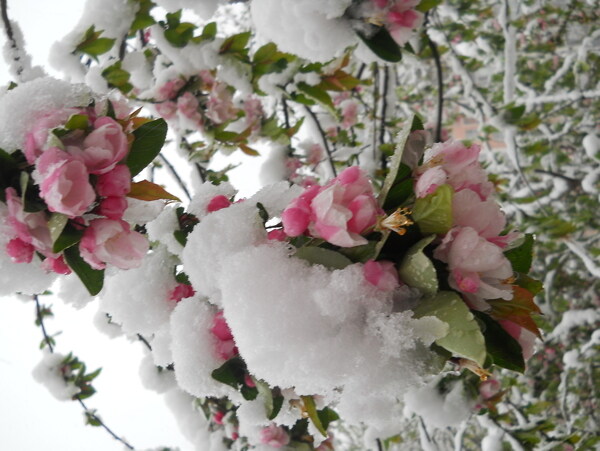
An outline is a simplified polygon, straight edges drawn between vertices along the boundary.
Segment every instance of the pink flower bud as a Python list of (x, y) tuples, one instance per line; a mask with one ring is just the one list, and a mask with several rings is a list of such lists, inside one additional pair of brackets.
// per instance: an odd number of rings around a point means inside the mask
[(191, 297), (195, 294), (195, 290), (193, 289), (191, 285), (183, 283), (179, 283), (171, 292), (169, 299), (178, 302), (185, 298)]
[(94, 129), (83, 141), (83, 151), (75, 148), (76, 156), (82, 159), (91, 174), (103, 174), (113, 169), (121, 160), (125, 158), (129, 150), (129, 144), (126, 135), (119, 124), (113, 119), (103, 115), (94, 121)]
[(363, 273), (366, 280), (372, 285), (384, 291), (391, 291), (398, 287), (400, 284), (398, 273), (393, 263), (389, 261), (378, 261), (368, 260), (363, 267)]
[(131, 174), (129, 168), (125, 165), (118, 165), (111, 171), (99, 176), (96, 185), (96, 191), (100, 196), (107, 197), (123, 197), (130, 191), (131, 185)]
[(207, 206), (207, 211), (210, 212), (214, 212), (219, 210), (225, 208), (229, 207), (231, 204), (231, 202), (226, 196), (222, 195), (217, 195), (211, 199)]
[(123, 197), (108, 197), (101, 200), (97, 211), (99, 215), (104, 216), (110, 219), (121, 219), (124, 213), (128, 206), (127, 200)]
[(11, 258), (13, 262), (18, 263), (30, 263), (32, 260), (34, 251), (34, 247), (30, 244), (21, 240), (20, 238), (14, 238), (8, 242), (6, 246), (6, 250), (8, 254)]
[(272, 424), (267, 427), (261, 430), (260, 437), (261, 443), (276, 448), (280, 448), (286, 445), (290, 442), (290, 438), (286, 431), (282, 427)]
[(223, 425), (223, 419), (225, 415), (225, 412), (221, 411), (216, 411), (213, 416), (213, 420), (216, 424)]
[(267, 233), (267, 239), (272, 240), (281, 241), (285, 241), (287, 237), (287, 236), (283, 230), (284, 229), (273, 229)]
[(67, 275), (71, 273), (71, 269), (67, 266), (64, 260), (62, 255), (56, 258), (48, 257), (43, 261), (42, 266), (46, 271), (53, 272), (60, 274)]

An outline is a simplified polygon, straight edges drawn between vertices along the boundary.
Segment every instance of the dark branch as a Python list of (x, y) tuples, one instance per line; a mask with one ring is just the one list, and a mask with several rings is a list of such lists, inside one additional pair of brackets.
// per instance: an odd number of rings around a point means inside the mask
[(35, 302), (36, 306), (36, 315), (37, 321), (42, 331), (43, 336), (46, 343), (51, 353), (55, 352), (54, 350), (51, 337), (47, 333), (43, 319), (41, 308), (39, 301), (38, 295), (34, 295), (33, 298)]
[(442, 142), (442, 130), (443, 108), (444, 96), (443, 75), (441, 59), (437, 46), (434, 42), (426, 31), (427, 42), (432, 54), (436, 66), (438, 90), (438, 98), (437, 113), (435, 135), (435, 142)]
[(335, 178), (337, 175), (337, 171), (335, 167), (333, 159), (331, 150), (325, 133), (315, 113), (307, 106), (305, 106), (306, 112), (310, 115), (317, 127), (322, 138), (323, 143), (325, 148), (332, 172)]
[(184, 192), (188, 200), (192, 200), (190, 194), (185, 184), (179, 175), (174, 167), (166, 158), (161, 152), (159, 158), (165, 165), (169, 170), (171, 174), (178, 184), (179, 186)]
[[(14, 36), (14, 33), (9, 19), (7, 10), (8, 8), (7, 4), (7, 0), (0, 0), (0, 5), (2, 21), (4, 25), (5, 33), (12, 49), (16, 52), (18, 51), (18, 46)], [(19, 66), (16, 71), (17, 77), (23, 72), (24, 68), (21, 66)], [(16, 54), (12, 57), (16, 63), (20, 63), (20, 58)]]

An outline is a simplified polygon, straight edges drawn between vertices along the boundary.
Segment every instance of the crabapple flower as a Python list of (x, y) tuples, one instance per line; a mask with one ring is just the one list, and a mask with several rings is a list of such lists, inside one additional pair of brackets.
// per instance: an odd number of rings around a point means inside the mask
[(413, 34), (414, 30), (422, 25), (424, 18), (422, 13), (411, 8), (418, 4), (420, 0), (399, 0), (389, 9), (385, 18), (386, 27), (394, 40), (399, 45), (403, 45), (410, 39)]
[(186, 92), (177, 99), (177, 108), (181, 114), (190, 119), (197, 120), (201, 118), (200, 114), (198, 112), (199, 103), (197, 99), (191, 92)]
[(129, 168), (125, 165), (118, 165), (111, 171), (99, 176), (96, 185), (96, 191), (100, 196), (107, 197), (123, 197), (131, 190), (131, 174)]
[(149, 248), (147, 238), (135, 231), (130, 230), (128, 224), (124, 221), (108, 219), (93, 219), (85, 230), (80, 243), (80, 255), (93, 269), (104, 269), (108, 263), (122, 269), (127, 269), (139, 267)]
[(210, 212), (214, 212), (230, 206), (232, 202), (226, 196), (222, 195), (217, 195), (210, 200), (207, 206), (207, 211)]
[(83, 142), (83, 148), (72, 146), (67, 147), (68, 152), (84, 162), (89, 172), (93, 174), (103, 174), (111, 170), (127, 155), (129, 148), (127, 137), (120, 125), (113, 119), (103, 115), (94, 121), (94, 129), (90, 134), (86, 136)]
[(24, 241), (19, 238), (14, 238), (8, 242), (6, 246), (6, 250), (8, 254), (11, 258), (13, 262), (18, 263), (29, 263), (32, 261), (35, 248), (31, 244)]
[(52, 241), (44, 212), (37, 212), (33, 213), (25, 212), (20, 198), (13, 187), (5, 189), (6, 201), (8, 209), (8, 224), (10, 225), (15, 237), (17, 237), (24, 242), (30, 244), (38, 251), (45, 255), (51, 255)]
[(55, 128), (66, 122), (72, 115), (81, 113), (81, 109), (71, 108), (57, 110), (47, 114), (35, 122), (32, 128), (26, 136), (24, 148), (24, 153), (28, 163), (33, 164), (38, 157), (44, 152), (50, 131)]
[(235, 118), (238, 110), (234, 107), (232, 96), (225, 84), (221, 83), (215, 83), (211, 92), (207, 103), (206, 116), (216, 124), (221, 124)]
[(501, 248), (481, 237), (476, 230), (470, 227), (455, 227), (447, 233), (442, 242), (434, 251), (434, 258), (447, 263), (450, 270), (449, 283), (451, 287), (465, 294), (465, 298), (471, 307), (477, 310), (486, 310), (490, 306), (483, 300), (501, 298), (507, 300), (512, 299), (512, 288), (504, 282), (513, 275), (511, 264), (502, 252)]
[(366, 244), (367, 240), (360, 235), (376, 225), (377, 216), (382, 214), (382, 210), (378, 205), (368, 178), (358, 167), (350, 167), (323, 187), (317, 186), (310, 187), (300, 196), (292, 201), (282, 214), (282, 219), (285, 233), (289, 236), (299, 236), (308, 230), (311, 236), (321, 238), (333, 244), (343, 247), (349, 247)]
[(282, 427), (272, 424), (267, 427), (263, 428), (260, 433), (260, 437), (261, 443), (276, 448), (280, 448), (286, 445), (290, 442), (290, 438), (286, 431)]
[(400, 285), (398, 273), (392, 261), (380, 261), (368, 260), (363, 267), (363, 273), (366, 280), (372, 285), (383, 291), (392, 291)]
[(358, 103), (352, 100), (348, 100), (341, 103), (342, 113), (342, 119), (341, 128), (346, 130), (350, 128), (356, 124), (358, 117)]
[(60, 274), (67, 275), (71, 273), (71, 269), (67, 266), (62, 255), (56, 258), (50, 257), (46, 258), (42, 263), (42, 268), (49, 272), (54, 272)]
[(232, 333), (223, 315), (223, 311), (219, 311), (214, 317), (212, 326), (210, 330), (217, 342), (216, 345), (216, 352), (219, 357), (224, 360), (228, 360), (238, 354), (238, 351), (236, 347)]
[(51, 169), (41, 181), (40, 186), (40, 195), (44, 200), (50, 211), (64, 214), (70, 217), (82, 216), (89, 208), (97, 196), (89, 182), (89, 175), (85, 165), (79, 160), (72, 159), (65, 153), (56, 148), (56, 153), (60, 152), (66, 156), (59, 164), (51, 165)]
[(451, 185), (456, 192), (465, 189), (470, 189), (479, 195), (483, 201), (494, 191), (493, 184), (488, 180), (487, 175), (478, 162), (480, 148), (477, 144), (467, 147), (459, 141), (446, 141), (448, 142), (434, 144), (432, 148), (426, 151), (424, 158), (424, 164), (416, 169), (417, 180), (415, 188), (416, 197), (423, 197), (433, 192), (439, 185), (447, 183)]
[(191, 285), (183, 283), (178, 283), (176, 287), (171, 291), (170, 296), (170, 300), (174, 300), (175, 302), (179, 302), (185, 298), (191, 297), (195, 294), (195, 290), (193, 289)]
[(127, 200), (123, 197), (117, 197), (111, 196), (101, 200), (98, 207), (97, 212), (99, 215), (104, 216), (110, 219), (121, 219), (124, 213), (128, 206)]
[(454, 194), (452, 201), (453, 224), (459, 226), (470, 227), (476, 230), (479, 235), (489, 240), (498, 236), (504, 229), (506, 225), (506, 219), (499, 206), (494, 200), (490, 199), (482, 200), (477, 193), (469, 189), (464, 189)]

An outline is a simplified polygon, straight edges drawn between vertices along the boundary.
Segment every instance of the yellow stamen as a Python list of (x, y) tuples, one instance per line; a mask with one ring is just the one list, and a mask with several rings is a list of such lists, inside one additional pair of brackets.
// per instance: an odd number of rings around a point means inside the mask
[(406, 227), (413, 225), (414, 223), (408, 216), (412, 213), (411, 210), (405, 207), (400, 207), (395, 212), (390, 215), (379, 220), (378, 225), (378, 230), (388, 229), (393, 231), (403, 236), (406, 232)]

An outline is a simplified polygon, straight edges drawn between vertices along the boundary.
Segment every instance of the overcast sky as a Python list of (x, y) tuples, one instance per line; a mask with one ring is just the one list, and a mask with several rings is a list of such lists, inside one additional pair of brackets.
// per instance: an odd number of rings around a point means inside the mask
[[(31, 302), (24, 303), (14, 298), (0, 298), (0, 449), (14, 451), (96, 451), (121, 450), (125, 448), (99, 428), (84, 426), (83, 411), (76, 402), (59, 402), (42, 386), (32, 380), (31, 371), (43, 356), (38, 347), (42, 337), (39, 329), (34, 325), (35, 305)], [(97, 306), (78, 311), (50, 299), (54, 304), (55, 319), (46, 321), (50, 333), (63, 332), (56, 339), (58, 352), (65, 354), (71, 351), (87, 364), (89, 371), (103, 366), (103, 371), (95, 384), (98, 393), (87, 401), (90, 407), (97, 408), (104, 421), (119, 435), (123, 435), (138, 449), (162, 446), (178, 446), (184, 451), (192, 449), (180, 435), (174, 420), (160, 396), (141, 387), (138, 371), (139, 362), (143, 354), (141, 344), (129, 342), (123, 337), (112, 340), (98, 332), (91, 322)], [(23, 30), (28, 50), (35, 65), (47, 66), (46, 58), (50, 45), (70, 31), (77, 22), (84, 5), (82, 0), (9, 0), (9, 18), (17, 21)], [(0, 87), (10, 81), (3, 61), (0, 65)], [(5, 37), (0, 35), (0, 45), (4, 47)]]

